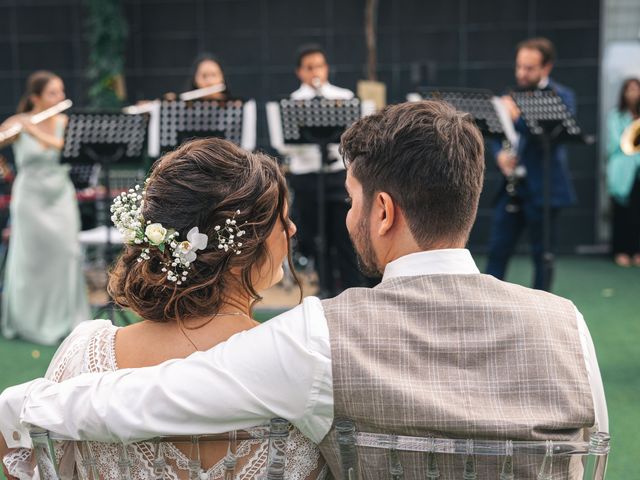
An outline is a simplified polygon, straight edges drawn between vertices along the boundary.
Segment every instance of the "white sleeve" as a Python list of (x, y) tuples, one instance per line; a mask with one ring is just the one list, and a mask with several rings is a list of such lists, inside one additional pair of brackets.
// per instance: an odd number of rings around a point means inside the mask
[[(86, 347), (86, 343), (94, 332), (112, 323), (104, 320), (92, 320), (79, 323), (58, 348), (48, 367), (45, 377), (48, 381), (60, 382), (80, 374), (82, 369), (83, 353)], [(39, 381), (34, 381), (6, 389), (0, 397), (0, 430), (10, 448), (24, 447), (29, 449), (31, 445), (28, 430), (18, 423), (22, 404), (28, 396), (27, 392)]]
[[(58, 384), (42, 379), (6, 390), (0, 397), (0, 420), (4, 437), (10, 443), (15, 430), (25, 434), (24, 425), (36, 425), (67, 438), (103, 441), (135, 441), (168, 434), (175, 435), (218, 433), (263, 424), (274, 416), (287, 418), (313, 441), (319, 442), (329, 430), (333, 419), (333, 393), (328, 329), (320, 300), (308, 297), (303, 304), (253, 329), (235, 335), (225, 342), (208, 351), (196, 353), (185, 359), (169, 361), (154, 367), (122, 370), (104, 374), (85, 374)], [(20, 425), (16, 420), (19, 412)]]
[(609, 432), (608, 412), (602, 379), (598, 363), (592, 338), (589, 331), (582, 314), (576, 309), (576, 319), (580, 340), (593, 399), (595, 419), (595, 426), (596, 431)]

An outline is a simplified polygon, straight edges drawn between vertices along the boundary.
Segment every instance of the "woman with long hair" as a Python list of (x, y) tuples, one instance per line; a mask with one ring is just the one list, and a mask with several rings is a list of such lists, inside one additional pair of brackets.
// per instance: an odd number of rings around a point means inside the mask
[(620, 141), (623, 132), (632, 122), (640, 117), (640, 78), (629, 78), (624, 81), (620, 93), (617, 107), (610, 112), (607, 118), (608, 141), (607, 146), (607, 186), (612, 205), (612, 250), (616, 264), (623, 267), (634, 265), (640, 267), (640, 153), (627, 155), (621, 150)]
[(58, 104), (65, 99), (64, 83), (59, 76), (47, 71), (38, 71), (29, 76), (24, 94), (18, 107), (17, 114), (11, 117), (0, 126), (0, 132), (18, 124), (22, 126), (22, 133), (12, 139), (17, 173), (13, 186), (10, 210), (11, 234), (2, 295), (2, 334), (8, 338), (19, 337), (38, 344), (53, 345), (62, 340), (75, 325), (89, 318), (88, 300), (81, 264), (82, 257), (78, 238), (80, 219), (74, 188), (68, 174), (68, 167), (60, 164), (60, 153), (64, 143), (63, 136), (67, 121), (65, 114), (58, 114), (35, 125), (31, 121), (32, 116)]
[[(206, 52), (197, 55), (192, 63), (190, 74), (183, 90), (188, 91), (221, 85), (224, 89), (219, 92), (213, 93), (199, 99), (200, 100), (229, 100), (233, 99), (230, 92), (221, 61), (217, 56)], [(177, 100), (178, 96), (175, 92), (169, 92), (162, 95), (165, 100), (173, 101)]]
[(203, 100), (227, 100), (232, 98), (227, 83), (221, 61), (218, 57), (210, 53), (205, 52), (198, 55), (194, 60), (192, 66), (192, 71), (189, 83), (190, 89), (197, 89), (220, 85), (224, 85), (225, 89), (218, 93), (213, 94), (203, 98)]
[[(126, 247), (110, 273), (108, 289), (115, 302), (139, 315), (143, 321), (123, 328), (116, 327), (107, 321), (96, 320), (80, 324), (58, 350), (47, 373), (48, 378), (59, 381), (84, 373), (150, 366), (212, 348), (235, 334), (252, 328), (258, 324), (252, 317), (252, 306), (260, 297), (258, 293), (280, 281), (283, 275), (283, 261), (290, 260), (289, 243), (297, 228), (288, 218), (287, 186), (275, 160), (263, 154), (247, 152), (227, 141), (213, 138), (189, 141), (157, 161), (144, 187), (137, 186), (114, 200), (112, 219), (125, 238)], [(326, 468), (317, 448), (294, 428), (287, 444), (287, 479), (324, 478)], [(267, 440), (256, 438), (238, 442), (234, 479), (252, 479), (264, 474), (268, 450)], [(200, 446), (201, 469), (198, 478), (217, 479), (225, 475), (224, 459), (228, 444), (211, 442)], [(119, 478), (119, 445), (92, 443), (88, 444), (95, 458), (101, 479)], [(141, 442), (130, 447), (132, 479), (154, 478), (154, 449), (152, 444)], [(167, 463), (163, 478), (189, 478), (189, 449), (167, 443), (162, 450)], [(28, 466), (28, 453), (17, 451), (4, 458), (11, 476)], [(79, 462), (72, 443), (59, 446), (61, 466)]]

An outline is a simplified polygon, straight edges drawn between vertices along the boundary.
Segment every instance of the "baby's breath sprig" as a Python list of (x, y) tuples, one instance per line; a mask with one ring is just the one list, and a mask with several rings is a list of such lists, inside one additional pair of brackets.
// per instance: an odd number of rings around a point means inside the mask
[(110, 210), (112, 214), (111, 219), (118, 230), (123, 236), (125, 243), (134, 244), (139, 244), (143, 243), (144, 233), (142, 229), (144, 223), (142, 213), (145, 192), (141, 190), (140, 186), (136, 185), (135, 187), (128, 190), (128, 192), (123, 192), (115, 198), (111, 206)]
[(240, 214), (240, 210), (236, 210), (231, 219), (226, 219), (224, 226), (215, 225), (214, 229), (218, 238), (218, 249), (224, 249), (226, 253), (229, 249), (237, 255), (241, 254), (243, 243), (238, 240), (247, 232), (240, 228), (246, 224), (246, 222), (240, 226), (237, 225), (236, 216)]

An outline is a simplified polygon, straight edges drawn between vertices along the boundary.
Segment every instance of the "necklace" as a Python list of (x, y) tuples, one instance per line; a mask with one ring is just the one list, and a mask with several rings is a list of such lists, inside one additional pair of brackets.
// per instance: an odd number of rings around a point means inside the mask
[[(222, 316), (243, 316), (251, 320), (250, 316), (243, 312), (229, 312), (227, 313), (221, 313), (215, 314), (204, 324), (200, 326), (192, 329), (195, 330), (200, 328), (208, 323), (215, 317)], [(189, 342), (196, 352), (201, 351), (189, 336), (186, 332), (184, 328), (181, 323), (177, 323), (178, 326), (185, 339)]]

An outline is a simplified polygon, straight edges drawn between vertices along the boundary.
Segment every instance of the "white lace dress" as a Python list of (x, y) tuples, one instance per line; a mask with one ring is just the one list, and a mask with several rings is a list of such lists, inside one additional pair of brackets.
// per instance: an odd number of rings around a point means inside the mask
[[(58, 349), (46, 373), (46, 378), (59, 382), (83, 373), (113, 371), (117, 369), (115, 353), (115, 335), (118, 328), (105, 320), (94, 320), (79, 324)], [(60, 478), (89, 478), (85, 468), (87, 447), (92, 454), (101, 478), (107, 480), (119, 480), (123, 477), (118, 466), (121, 455), (121, 445), (92, 442), (56, 442), (55, 449), (59, 465)], [(324, 479), (329, 473), (317, 447), (294, 428), (290, 433), (286, 449), (286, 478), (291, 480)], [(262, 438), (255, 438), (247, 440), (238, 440), (236, 454), (237, 458), (234, 479), (253, 479), (264, 475), (267, 466), (268, 441)], [(131, 480), (148, 480), (157, 478), (154, 472), (155, 444), (146, 442), (129, 445), (127, 449), (131, 463)], [(179, 480), (189, 478), (189, 457), (171, 443), (162, 443), (163, 456), (166, 462), (162, 477), (166, 479)], [(8, 455), (3, 459), (9, 473), (23, 480), (49, 476), (37, 474), (30, 450), (20, 449)], [(217, 463), (202, 471), (199, 477), (204, 480), (222, 479), (226, 473), (222, 458)], [(264, 437), (265, 427), (258, 427), (246, 431), (258, 437)]]

